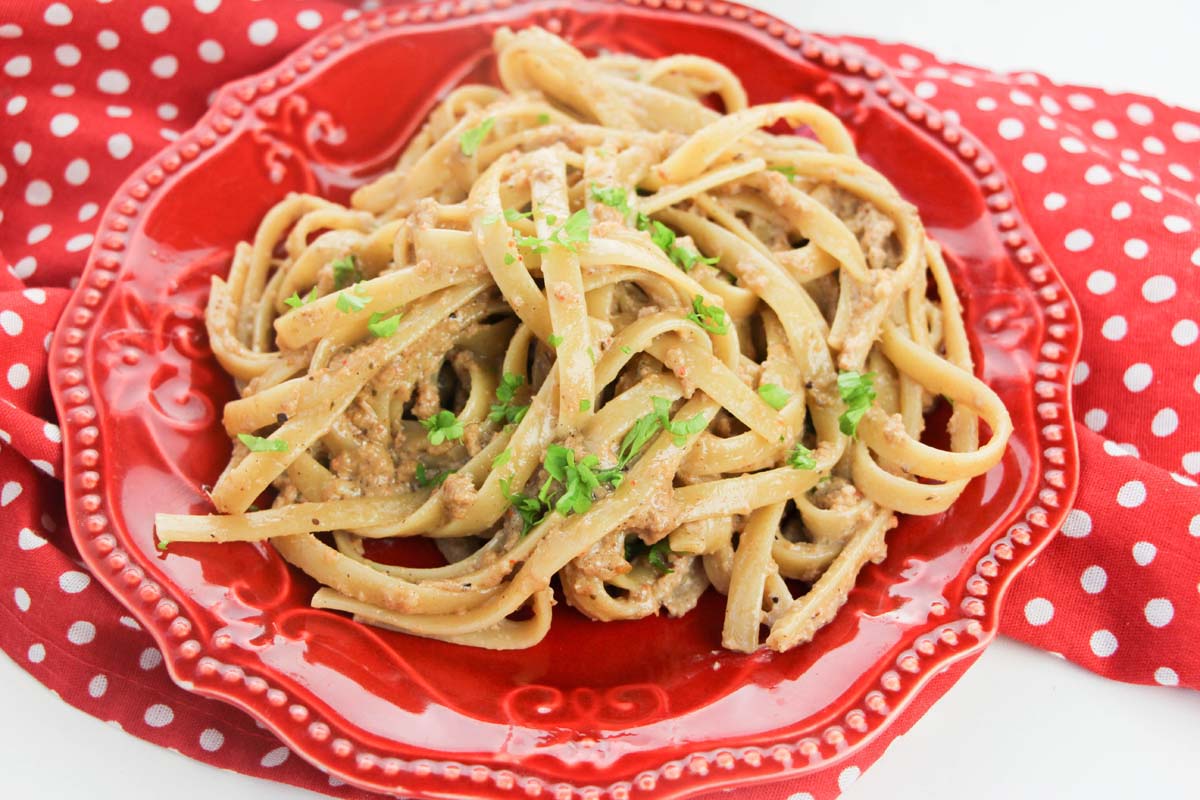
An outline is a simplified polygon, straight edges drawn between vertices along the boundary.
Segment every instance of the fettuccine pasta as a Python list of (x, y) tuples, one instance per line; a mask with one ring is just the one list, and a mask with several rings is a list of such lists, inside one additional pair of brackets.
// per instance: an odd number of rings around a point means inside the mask
[[(550, 629), (555, 580), (567, 604), (600, 622), (688, 612), (710, 586), (727, 597), (722, 643), (733, 651), (786, 650), (807, 641), (838, 612), (865, 563), (881, 561), (896, 514), (937, 515), (1002, 457), (1012, 426), (1001, 400), (974, 375), (959, 302), (939, 248), (927, 236), (915, 209), (856, 155), (853, 139), (834, 115), (806, 101), (749, 106), (744, 89), (728, 68), (702, 57), (586, 57), (561, 39), (537, 28), (495, 36), (502, 89), (472, 85), (450, 92), (388, 173), (355, 191), (349, 206), (293, 193), (266, 213), (252, 241), (237, 246), (227, 279), (214, 278), (205, 318), (213, 352), (240, 390), (222, 416), (235, 450), (210, 493), (217, 515), (157, 517), (159, 543), (264, 541), (322, 585), (311, 602), (367, 623), (469, 646), (500, 649), (534, 646)], [(378, 557), (379, 540), (426, 536), (445, 557), (442, 567), (397, 566)], [(948, 450), (921, 442), (928, 411), (949, 401)], [(781, 119), (799, 134), (768, 133)]]

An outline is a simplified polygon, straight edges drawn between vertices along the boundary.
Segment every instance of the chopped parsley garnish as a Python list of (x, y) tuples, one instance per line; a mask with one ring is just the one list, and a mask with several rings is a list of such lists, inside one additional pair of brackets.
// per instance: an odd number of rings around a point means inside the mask
[(812, 470), (816, 468), (816, 461), (811, 450), (798, 442), (788, 456), (787, 463), (795, 469)]
[(673, 435), (673, 442), (678, 447), (685, 446), (688, 436), (701, 432), (708, 426), (702, 415), (697, 415), (688, 420), (670, 420), (670, 403), (667, 399), (659, 397), (652, 397), (654, 412), (663, 428)]
[(623, 476), (619, 468), (600, 470), (598, 458), (595, 454), (589, 454), (576, 461), (574, 451), (562, 445), (552, 444), (548, 447), (543, 466), (550, 476), (541, 488), (537, 496), (539, 501), (549, 506), (554, 482), (563, 485), (563, 492), (553, 503), (553, 507), (559, 514), (584, 513), (591, 509), (594, 492), (602, 483), (608, 483), (615, 488), (621, 484)]
[(589, 410), (591, 406), (591, 401), (587, 399), (582, 399), (584, 400), (580, 400), (579, 407), (580, 412), (585, 412)]
[(549, 335), (547, 340), (549, 345), (553, 348), (557, 348), (563, 341), (563, 337), (558, 334), (553, 333)]
[(838, 373), (837, 383), (840, 396), (847, 406), (846, 410), (839, 418), (839, 428), (843, 434), (850, 436), (855, 435), (859, 423), (876, 398), (876, 393), (873, 387), (874, 372), (863, 374), (852, 371)]
[(381, 312), (376, 312), (371, 315), (367, 328), (370, 333), (379, 338), (386, 338), (390, 337), (396, 333), (403, 314), (398, 312), (390, 316), (386, 316)]
[(446, 441), (460, 440), (464, 432), (464, 427), (462, 423), (451, 411), (443, 410), (419, 422), (427, 431), (427, 440), (434, 446), (440, 445)]
[(612, 187), (602, 188), (593, 182), (590, 187), (590, 195), (593, 200), (617, 210), (624, 216), (628, 216), (631, 212), (628, 202), (627, 191), (622, 187)]
[(510, 504), (517, 512), (523, 521), (522, 535), (526, 534), (531, 529), (542, 522), (548, 511), (536, 497), (532, 497), (519, 493), (511, 493), (509, 480), (501, 479), (499, 483), (503, 494)]
[(288, 442), (284, 440), (259, 437), (254, 435), (243, 433), (238, 433), (237, 438), (252, 452), (286, 452), (289, 448)]
[(463, 155), (470, 157), (475, 155), (483, 141), (491, 130), (495, 122), (494, 118), (489, 117), (485, 119), (477, 126), (464, 131), (459, 138), (460, 149)]
[(444, 470), (436, 474), (429, 476), (423, 463), (418, 463), (415, 472), (415, 478), (418, 485), (422, 488), (427, 488), (431, 486), (440, 486), (452, 472), (449, 470)]
[(331, 267), (333, 272), (335, 289), (342, 289), (360, 282), (363, 278), (358, 266), (356, 257), (352, 254), (331, 262)]
[(720, 260), (716, 257), (704, 258), (694, 251), (676, 244), (677, 236), (674, 231), (662, 223), (639, 212), (636, 218), (636, 225), (639, 230), (649, 231), (652, 241), (667, 254), (670, 260), (686, 272), (690, 272), (696, 263), (715, 264)]
[(539, 125), (543, 125), (548, 124), (551, 120), (551, 116), (547, 113), (540, 113), (537, 117), (537, 121)]
[(512, 453), (511, 449), (505, 449), (492, 460), (492, 468), (495, 469), (503, 466), (511, 461)]
[[(578, 244), (589, 241), (592, 221), (589, 212), (585, 209), (580, 209), (570, 215), (564, 223), (544, 238), (519, 234), (515, 236), (516, 245), (539, 254), (548, 252), (550, 244), (557, 244), (578, 251)], [(556, 215), (546, 215), (547, 223), (553, 225), (557, 223)]]
[(159, 540), (156, 545), (157, 549), (161, 551), (165, 551), (168, 549), (169, 543), (165, 541)]
[(625, 468), (661, 429), (662, 423), (657, 413), (652, 412), (638, 419), (622, 440), (618, 455), (618, 468)]
[(791, 397), (791, 394), (778, 385), (771, 383), (759, 385), (757, 392), (762, 399), (775, 410), (780, 410), (785, 406)]
[(522, 376), (510, 373), (504, 373), (496, 389), (496, 397), (498, 402), (492, 404), (488, 418), (493, 422), (500, 424), (508, 423), (519, 424), (529, 409), (529, 405), (518, 405), (513, 403), (517, 390), (525, 382)]
[(347, 291), (339, 294), (335, 307), (343, 313), (354, 313), (362, 311), (371, 300), (369, 296), (362, 294), (357, 291)]
[(629, 346), (623, 345), (620, 349), (622, 353), (627, 355), (631, 355), (633, 351)]
[(511, 253), (505, 252), (503, 259), (505, 264), (510, 265), (514, 263), (516, 259)]
[(284, 300), (285, 304), (292, 308), (297, 308), (312, 302), (317, 298), (317, 288), (314, 286), (303, 298), (296, 292)]
[(724, 335), (728, 333), (728, 322), (725, 310), (719, 306), (713, 306), (705, 305), (701, 295), (696, 295), (693, 300), (692, 305), (693, 310), (686, 317), (708, 332), (719, 335)]
[(674, 572), (667, 559), (674, 552), (670, 549), (669, 540), (665, 538), (649, 546), (639, 537), (635, 535), (630, 535), (625, 538), (624, 549), (625, 560), (631, 563), (639, 557), (644, 555), (650, 565), (663, 575)]
[(789, 181), (794, 179), (797, 173), (796, 168), (792, 166), (774, 166), (769, 168), (772, 171), (778, 172), (787, 177)]

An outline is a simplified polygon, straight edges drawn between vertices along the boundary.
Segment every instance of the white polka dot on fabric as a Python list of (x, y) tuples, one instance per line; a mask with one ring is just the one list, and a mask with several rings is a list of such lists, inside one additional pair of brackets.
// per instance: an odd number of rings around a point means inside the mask
[(1193, 320), (1187, 319), (1180, 319), (1171, 330), (1171, 341), (1183, 347), (1189, 347), (1195, 343), (1196, 339), (1200, 338), (1200, 325), (1196, 325)]
[(110, 155), (118, 160), (123, 159), (131, 153), (132, 149), (132, 140), (127, 134), (121, 133), (116, 133), (108, 139), (107, 146)]
[(145, 31), (152, 34), (157, 34), (163, 32), (168, 26), (170, 22), (170, 14), (166, 9), (160, 6), (151, 6), (143, 12), (141, 20), (142, 26)]
[[(55, 473), (53, 465), (44, 460), (36, 459), (32, 459), (30, 462), (32, 466), (52, 477), (55, 477)], [(49, 350), (48, 345), (49, 333), (47, 337), (47, 342), (44, 346), (47, 352)]]
[(1076, 364), (1073, 372), (1072, 379), (1073, 385), (1079, 385), (1086, 381), (1090, 373), (1090, 366), (1085, 362), (1081, 361)]
[(27, 653), (27, 657), (30, 662), (36, 664), (41, 663), (46, 658), (46, 650), (44, 645), (39, 643), (29, 646)]
[(842, 770), (837, 779), (839, 790), (845, 792), (857, 781), (861, 774), (860, 768), (856, 766), (849, 766)]
[(1131, 121), (1139, 125), (1148, 125), (1154, 121), (1154, 115), (1151, 109), (1143, 103), (1137, 102), (1130, 104), (1127, 109), (1127, 115)]
[(984, 96), (986, 97), (980, 97), (976, 102), (977, 109), (984, 111), (994, 111), (998, 106), (997, 102), (993, 98)]
[(31, 598), (25, 589), (21, 587), (17, 587), (14, 591), (13, 601), (15, 605), (20, 611), (24, 612), (28, 611), (31, 605)]
[(1131, 238), (1124, 243), (1123, 248), (1124, 253), (1129, 257), (1136, 260), (1140, 260), (1146, 257), (1149, 251), (1149, 246), (1144, 240), (1136, 238)]
[(1192, 479), (1174, 472), (1170, 472), (1169, 475), (1175, 482), (1181, 485), (1194, 488), (1195, 487), (1200, 486), (1196, 481)]
[(28, 366), (22, 363), (17, 363), (10, 366), (7, 372), (6, 378), (10, 387), (16, 390), (24, 389), (28, 385), (30, 378), (30, 371)]
[(1176, 671), (1168, 667), (1160, 667), (1155, 670), (1154, 677), (1156, 683), (1165, 686), (1177, 686), (1179, 680)]
[(67, 113), (59, 113), (52, 118), (50, 124), (50, 129), (52, 134), (57, 137), (66, 137), (73, 133), (79, 126), (79, 118), (73, 114)]
[(1094, 632), (1091, 636), (1089, 642), (1090, 648), (1095, 655), (1099, 657), (1104, 658), (1111, 656), (1118, 648), (1118, 643), (1116, 637), (1109, 631), (1105, 629), (1101, 629)]
[(1164, 627), (1171, 622), (1174, 616), (1174, 607), (1170, 600), (1163, 598), (1154, 598), (1149, 601), (1145, 607), (1144, 611), (1147, 622), (1152, 626), (1158, 628)]
[(1103, 185), (1111, 182), (1113, 178), (1112, 174), (1107, 168), (1102, 165), (1097, 164), (1089, 167), (1085, 174), (1085, 180), (1088, 184), (1095, 185)]
[(200, 58), (207, 63), (217, 63), (223, 60), (225, 54), (223, 46), (219, 42), (209, 39), (200, 43), (198, 47), (198, 53)]
[(1032, 106), (1034, 101), (1032, 97), (1026, 92), (1020, 89), (1014, 89), (1009, 93), (1009, 98), (1015, 105), (1024, 106)]
[(1186, 218), (1176, 215), (1167, 215), (1163, 220), (1164, 227), (1171, 233), (1180, 234), (1188, 232), (1192, 229), (1192, 223)]
[(1123, 220), (1129, 218), (1132, 213), (1132, 207), (1127, 201), (1119, 201), (1111, 208), (1111, 215), (1114, 220)]
[(31, 72), (32, 66), (32, 62), (30, 56), (20, 55), (10, 59), (5, 63), (4, 72), (11, 77), (17, 78), (27, 76)]
[(14, 116), (22, 112), (27, 107), (27, 98), (21, 95), (16, 95), (10, 99), (6, 105), (6, 111), (10, 116)]
[(1072, 252), (1081, 252), (1090, 248), (1094, 242), (1094, 237), (1087, 229), (1078, 228), (1069, 232), (1064, 239), (1064, 245), (1066, 249)]
[(53, 228), (48, 224), (39, 224), (31, 228), (26, 238), (27, 244), (31, 245), (41, 242), (49, 236)]
[(56, 62), (65, 67), (74, 67), (80, 63), (82, 56), (81, 51), (73, 45), (67, 44), (57, 46), (54, 52)]
[(1132, 365), (1126, 370), (1123, 376), (1123, 382), (1127, 389), (1132, 392), (1140, 392), (1147, 388), (1153, 379), (1153, 371), (1150, 365), (1144, 362), (1140, 362)]
[(144, 714), (144, 721), (147, 726), (154, 728), (162, 728), (172, 723), (174, 719), (174, 712), (169, 706), (162, 704), (154, 704), (147, 708)]
[(1086, 286), (1093, 294), (1102, 295), (1109, 293), (1116, 287), (1116, 278), (1114, 274), (1105, 270), (1096, 270), (1089, 275), (1086, 281)]
[(1149, 278), (1143, 283), (1142, 292), (1144, 299), (1152, 303), (1160, 303), (1169, 300), (1175, 296), (1177, 289), (1174, 279), (1166, 275), (1157, 275)]
[(1144, 484), (1138, 480), (1132, 480), (1123, 484), (1118, 491), (1116, 499), (1117, 504), (1125, 508), (1135, 508), (1140, 506), (1145, 502), (1147, 494)]
[(1047, 158), (1041, 153), (1032, 152), (1026, 154), (1022, 160), (1022, 166), (1028, 171), (1032, 173), (1039, 174), (1043, 172), (1047, 165)]
[[(62, 440), (61, 430), (58, 425), (48, 422), (43, 424), (43, 435), (48, 441), (59, 444)], [(26, 290), (27, 293), (35, 290)], [(44, 292), (42, 296), (44, 299)]]
[(37, 261), (31, 256), (27, 256), (18, 260), (12, 267), (12, 274), (20, 279), (25, 280), (32, 276), (37, 268)]
[(1064, 207), (1067, 203), (1067, 198), (1059, 192), (1050, 192), (1044, 197), (1043, 202), (1044, 207), (1050, 211), (1057, 211)]
[(218, 750), (223, 746), (225, 739), (224, 735), (218, 730), (209, 728), (205, 730), (200, 734), (199, 741), (201, 748), (208, 752), (214, 752)]
[(64, 26), (70, 24), (73, 18), (73, 15), (69, 7), (60, 2), (56, 2), (49, 5), (44, 12), (43, 18), (46, 23), (55, 26)]
[(69, 252), (79, 252), (86, 249), (91, 246), (94, 240), (93, 234), (85, 233), (73, 237), (66, 242), (65, 249)]
[(1150, 542), (1140, 541), (1134, 544), (1131, 552), (1135, 562), (1140, 566), (1147, 566), (1153, 561), (1157, 553), (1157, 547)]
[(1153, 434), (1158, 437), (1167, 437), (1174, 433), (1177, 429), (1179, 424), (1179, 420), (1177, 412), (1168, 406), (1159, 410), (1152, 419), (1151, 428)]
[(1161, 155), (1165, 153), (1165, 146), (1161, 140), (1154, 136), (1146, 136), (1142, 142), (1142, 148), (1148, 153), (1154, 155)]
[(277, 35), (278, 31), (278, 27), (275, 21), (271, 19), (265, 18), (256, 20), (249, 25), (248, 32), (248, 37), (251, 43), (260, 46), (264, 46), (273, 42)]
[(1123, 148), (1121, 151), (1121, 158), (1127, 161), (1138, 161), (1140, 158), (1140, 153), (1132, 148)]
[(1044, 111), (1049, 114), (1056, 115), (1061, 114), (1062, 110), (1061, 106), (1054, 98), (1049, 95), (1043, 95), (1039, 100), (1039, 104)]
[(1019, 138), (1024, 134), (1025, 130), (1024, 124), (1018, 119), (1009, 117), (1002, 120), (999, 124), (997, 130), (1000, 136), (1007, 140), (1014, 140)]
[(95, 203), (89, 202), (80, 207), (78, 215), (78, 219), (81, 223), (87, 221), (94, 217), (98, 210), (98, 205)]
[(18, 534), (18, 546), (21, 550), (28, 551), (35, 550), (47, 544), (47, 540), (27, 528), (22, 528)]
[(1092, 520), (1088, 512), (1078, 509), (1074, 509), (1069, 512), (1062, 525), (1061, 530), (1062, 534), (1070, 538), (1082, 538), (1088, 536), (1092, 530)]
[(1186, 144), (1192, 143), (1200, 141), (1200, 126), (1190, 122), (1184, 121), (1178, 121), (1172, 125), (1172, 132), (1177, 140)]
[(120, 38), (116, 32), (109, 29), (105, 29), (100, 31), (97, 35), (97, 43), (103, 49), (108, 50), (112, 50), (119, 46)]
[(111, 117), (116, 118), (129, 118), (132, 114), (132, 109), (126, 106), (121, 106), (111, 105), (106, 108), (106, 114)]
[(69, 184), (77, 186), (85, 183), (90, 175), (90, 165), (84, 158), (75, 158), (67, 166), (64, 173), (64, 178)]
[(97, 87), (103, 92), (110, 94), (122, 94), (128, 90), (130, 86), (130, 80), (127, 74), (120, 70), (114, 69), (110, 69), (102, 71), (97, 79)]
[(1103, 448), (1107, 454), (1113, 457), (1139, 457), (1139, 453), (1137, 449), (1134, 445), (1127, 443), (1124, 444), (1106, 440), (1103, 444)]
[(96, 631), (95, 624), (83, 620), (72, 623), (67, 632), (67, 639), (73, 644), (82, 646), (90, 643), (95, 639)]
[(1072, 154), (1080, 154), (1086, 152), (1087, 148), (1079, 139), (1071, 136), (1067, 136), (1060, 139), (1060, 147), (1065, 151)]
[(143, 670), (148, 671), (154, 669), (160, 665), (163, 659), (161, 651), (155, 647), (150, 647), (143, 650), (139, 657), (139, 667)]
[(1084, 414), (1083, 420), (1086, 427), (1095, 432), (1099, 432), (1103, 430), (1106, 425), (1108, 420), (1108, 416), (1106, 411), (1102, 409), (1091, 409)]
[(1146, 185), (1139, 188), (1139, 193), (1145, 198), (1154, 202), (1162, 202), (1164, 196), (1162, 191), (1157, 187), (1149, 185)]
[(1092, 131), (1097, 137), (1108, 140), (1117, 138), (1118, 134), (1116, 126), (1109, 120), (1102, 119), (1095, 122), (1092, 127)]
[(1067, 103), (1074, 109), (1078, 111), (1087, 111), (1094, 108), (1095, 104), (1091, 97), (1082, 93), (1073, 93), (1067, 96)]
[(305, 30), (313, 30), (317, 28), (321, 25), (323, 20), (321, 14), (314, 10), (303, 10), (296, 15), (296, 22), (298, 26)]
[(46, 181), (40, 180), (34, 180), (27, 185), (25, 193), (25, 200), (28, 205), (40, 207), (45, 206), (51, 201), (53, 194), (52, 189)]
[(60, 574), (58, 582), (61, 590), (66, 593), (71, 594), (77, 594), (85, 590), (91, 582), (90, 576), (85, 573), (73, 570)]
[(1107, 573), (1103, 568), (1097, 565), (1093, 565), (1088, 567), (1082, 572), (1080, 580), (1081, 586), (1084, 591), (1089, 594), (1096, 594), (1102, 591), (1106, 587), (1107, 581)]
[(929, 81), (919, 81), (914, 87), (914, 93), (918, 98), (925, 99), (930, 99), (937, 95), (937, 86), (933, 83)]
[(1173, 176), (1182, 181), (1189, 182), (1194, 181), (1195, 177), (1194, 173), (1187, 167), (1183, 164), (1172, 162), (1167, 169)]
[(1126, 318), (1118, 314), (1106, 319), (1103, 324), (1101, 330), (1102, 335), (1107, 339), (1114, 341), (1118, 341), (1124, 338), (1128, 329)]
[(172, 55), (165, 55), (155, 58), (151, 65), (151, 71), (155, 76), (164, 79), (172, 78), (178, 71), (178, 59)]
[(19, 164), (24, 165), (28, 162), (32, 154), (32, 147), (30, 143), (25, 141), (18, 141), (13, 146), (13, 158)]
[(178, 117), (179, 109), (173, 104), (165, 103), (158, 106), (157, 113), (160, 118), (166, 120), (172, 120)]
[(96, 675), (88, 682), (88, 694), (93, 698), (97, 699), (101, 697), (106, 693), (108, 686), (108, 678), (104, 675)]
[(220, 0), (194, 0), (194, 5), (197, 11), (205, 14), (214, 12), (220, 5)]
[(138, 622), (131, 617), (127, 616), (121, 616), (118, 621), (123, 625), (134, 630), (140, 630), (142, 629)]
[(1036, 626), (1041, 626), (1046, 624), (1053, 618), (1054, 612), (1054, 606), (1050, 601), (1044, 598), (1038, 597), (1028, 601), (1025, 607), (1024, 611), (1027, 622), (1031, 625)]
[(1184, 470), (1190, 474), (1200, 474), (1200, 451), (1195, 451), (1184, 454), (1181, 460)]
[(288, 758), (290, 754), (290, 750), (285, 746), (281, 746), (270, 751), (263, 756), (260, 761), (260, 765), (267, 768), (274, 768), (284, 763)]

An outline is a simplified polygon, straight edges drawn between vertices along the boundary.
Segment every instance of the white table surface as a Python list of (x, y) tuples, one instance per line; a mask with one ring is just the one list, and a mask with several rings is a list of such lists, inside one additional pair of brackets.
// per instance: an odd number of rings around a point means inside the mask
[[(1002, 639), (993, 644), (966, 676), (842, 796), (848, 800), (1010, 800), (1015, 797), (1100, 800), (1135, 797), (1172, 799), (1197, 796), (1199, 784), (1200, 695), (1186, 690), (1133, 686), (1110, 682), (1047, 654)], [(1033, 69), (1057, 80), (1148, 93), (1191, 108), (1200, 108), (1200, 5), (1194, 0), (1140, 0), (1134, 3), (1105, 0), (822, 0), (759, 0), (754, 4), (806, 29), (868, 35), (922, 46), (947, 59), (1004, 70)], [(6, 722), (0, 726), (0, 796), (25, 799), (84, 798), (91, 800), (249, 800), (317, 797), (310, 793), (208, 767), (125, 734), (64, 704), (11, 662), (0, 655), (0, 704)]]

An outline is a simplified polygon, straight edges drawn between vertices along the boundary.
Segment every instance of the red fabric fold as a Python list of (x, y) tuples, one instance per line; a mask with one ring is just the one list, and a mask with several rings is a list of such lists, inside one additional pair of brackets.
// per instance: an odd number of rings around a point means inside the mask
[[(1012, 587), (1002, 631), (1116, 680), (1200, 688), (1200, 488), (1200, 329), (1200, 115), (1147, 98), (1055, 85), (1037, 74), (1004, 75), (942, 61), (911, 47), (855, 39), (852, 43), (889, 62), (914, 91), (982, 139), (1010, 175), (1037, 234), (1082, 307), (1085, 339), (1074, 386), (1082, 481), (1076, 506), (1060, 535)], [(60, 438), (46, 381), (46, 346), (91, 243), (99, 210), (129, 171), (195, 121), (220, 83), (267, 67), (322, 28), (358, 11), (328, 0), (298, 6), (207, 0), (184, 5), (129, 0), (117, 15), (83, 2), (10, 4), (0, 20), (0, 210), (0, 648), (64, 699), (139, 736), (216, 765), (345, 797), (366, 796), (334, 782), (297, 758), (239, 711), (189, 694), (171, 684), (151, 639), (81, 567), (63, 517)], [(757, 791), (768, 798), (833, 798), (923, 713), (929, 701), (920, 697), (899, 723), (853, 760), (810, 778)], [(953, 682), (962, 664), (935, 680)]]

